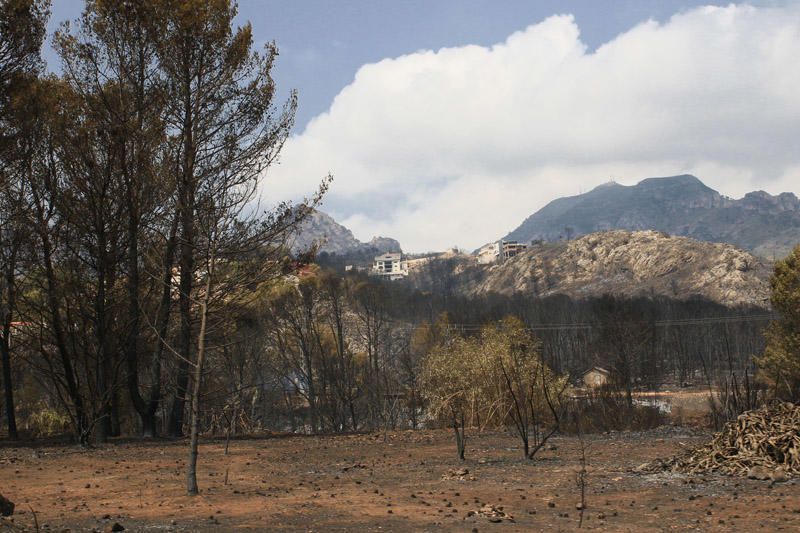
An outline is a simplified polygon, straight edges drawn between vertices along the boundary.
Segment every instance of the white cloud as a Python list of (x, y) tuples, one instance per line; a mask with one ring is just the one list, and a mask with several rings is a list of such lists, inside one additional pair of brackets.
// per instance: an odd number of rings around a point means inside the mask
[(408, 251), (442, 249), (457, 244), (470, 249), (500, 237), (553, 198), (585, 191), (611, 178), (626, 184), (648, 177), (692, 172), (723, 194), (737, 197), (752, 189), (800, 191), (800, 67), (800, 6), (765, 8), (732, 5), (724, 8), (704, 7), (678, 14), (665, 23), (643, 22), (590, 53), (580, 39), (578, 27), (571, 16), (554, 16), (516, 33), (492, 47), (470, 46), (419, 52), (362, 66), (352, 83), (340, 92), (327, 112), (313, 119), (302, 133), (287, 141), (280, 165), (271, 171), (265, 185), (271, 196), (297, 197), (310, 191), (329, 170), (335, 177), (325, 208), (363, 240), (377, 234), (397, 237)]

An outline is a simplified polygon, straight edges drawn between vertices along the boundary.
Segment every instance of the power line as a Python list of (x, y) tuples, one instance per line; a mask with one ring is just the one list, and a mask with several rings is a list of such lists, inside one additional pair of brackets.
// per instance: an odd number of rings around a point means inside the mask
[[(672, 319), (649, 321), (635, 321), (639, 324), (667, 328), (665, 327), (736, 323), (770, 321), (781, 317), (776, 314), (764, 314), (749, 315)], [(612, 326), (611, 324), (593, 323), (545, 323), (536, 325), (528, 326), (524, 329), (531, 331), (551, 331), (604, 329)], [(448, 330), (455, 330), (467, 332), (472, 331), (480, 331), (492, 324), (464, 323), (447, 323)], [(395, 329), (416, 331), (417, 327), (404, 324)]]

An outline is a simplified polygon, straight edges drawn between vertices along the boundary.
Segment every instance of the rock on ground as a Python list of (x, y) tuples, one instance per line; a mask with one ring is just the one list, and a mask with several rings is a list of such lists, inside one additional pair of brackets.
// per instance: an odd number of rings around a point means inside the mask
[(15, 504), (6, 498), (0, 493), (0, 516), (11, 516), (14, 512)]

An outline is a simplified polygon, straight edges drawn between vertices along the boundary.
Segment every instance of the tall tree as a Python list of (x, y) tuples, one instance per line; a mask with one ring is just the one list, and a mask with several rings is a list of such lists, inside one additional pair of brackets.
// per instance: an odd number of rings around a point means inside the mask
[[(154, 18), (159, 26), (157, 56), (167, 90), (167, 134), (173, 138), (177, 147), (176, 168), (179, 253), (178, 257), (180, 330), (177, 346), (180, 360), (169, 430), (174, 435), (181, 434), (191, 368), (192, 374), (189, 459), (187, 469), (187, 493), (196, 495), (199, 491), (196, 473), (202, 381), (207, 356), (211, 306), (215, 300), (223, 306), (230, 305), (241, 293), (241, 287), (275, 275), (275, 257), (259, 257), (256, 253), (263, 250), (279, 250), (281, 237), (307, 213), (307, 209), (295, 210), (281, 204), (273, 212), (261, 214), (252, 203), (262, 177), (277, 156), (293, 124), (297, 98), (294, 92), (280, 110), (274, 106), (275, 85), (271, 73), (278, 51), (272, 42), (261, 52), (254, 51), (250, 24), (233, 29), (237, 6), (228, 0), (165, 0), (156, 4)], [(314, 206), (320, 200), (318, 195), (308, 205)]]
[[(119, 148), (113, 129), (107, 128), (102, 114), (93, 111), (102, 109), (99, 93), (87, 101), (74, 93), (63, 113), (74, 118), (59, 129), (60, 141), (57, 152), (61, 165), (59, 185), (52, 190), (56, 208), (64, 228), (65, 242), (64, 258), (71, 264), (73, 281), (65, 284), (69, 299), (73, 300), (76, 319), (70, 322), (86, 324), (87, 335), (73, 345), (81, 347), (79, 357), (93, 361), (93, 401), (97, 422), (96, 440), (103, 442), (107, 437), (118, 433), (118, 419), (114, 399), (118, 393), (118, 345), (114, 325), (120, 312), (119, 270), (120, 252), (123, 248), (123, 228), (120, 222), (124, 217), (124, 205), (118, 200), (122, 195), (116, 169), (119, 156)], [(84, 333), (69, 328), (72, 336)]]
[(232, 23), (238, 7), (228, 0), (164, 0), (155, 4), (154, 17), (158, 25), (157, 34), (163, 37), (158, 41), (157, 56), (167, 90), (166, 132), (175, 140), (176, 195), (178, 216), (179, 330), (178, 351), (181, 355), (168, 431), (173, 435), (182, 434), (190, 362), (194, 355), (192, 298), (195, 288), (202, 223), (207, 231), (211, 226), (199, 218), (204, 202), (209, 203), (221, 180), (227, 180), (234, 189), (248, 188), (277, 155), (293, 122), (296, 96), (293, 92), (281, 111), (276, 110), (273, 101), (275, 87), (270, 73), (278, 52), (275, 44), (268, 44), (262, 54), (254, 51), (250, 24), (234, 29)]
[(51, 79), (33, 85), (25, 101), (27, 163), (25, 167), (25, 178), (30, 197), (30, 215), (27, 220), (35, 237), (31, 246), (32, 261), (37, 267), (30, 277), (36, 284), (25, 304), (31, 309), (31, 320), (35, 321), (39, 334), (36, 340), (54, 390), (71, 418), (77, 439), (82, 444), (87, 444), (93, 427), (102, 415), (102, 393), (97, 387), (90, 369), (92, 359), (97, 364), (91, 310), (86, 306), (97, 300), (91, 289), (96, 287), (91, 281), (92, 259), (76, 252), (86, 244), (79, 228), (70, 224), (69, 196), (73, 191), (66, 191), (64, 186), (68, 181), (61, 163), (62, 140), (73, 134), (86, 139), (88, 133), (81, 124), (81, 117), (75, 115), (76, 97), (67, 85)]
[(0, 276), (0, 297), (1, 321), (0, 354), (6, 416), (9, 438), (18, 439), (14, 400), (11, 363), (11, 344), (12, 324), (15, 319), (20, 262), (23, 244), (27, 237), (27, 228), (24, 221), (27, 202), (26, 189), (22, 173), (28, 153), (24, 148), (24, 110), (21, 105), (20, 95), (24, 95), (31, 83), (35, 83), (42, 66), (40, 51), (45, 34), (45, 28), (49, 12), (49, 0), (0, 0), (0, 262), (2, 269)]
[[(75, 92), (82, 96), (83, 107), (95, 118), (104, 135), (108, 135), (115, 155), (108, 173), (115, 186), (114, 203), (119, 206), (119, 216), (123, 230), (119, 245), (119, 271), (124, 277), (124, 304), (118, 312), (126, 316), (122, 330), (125, 381), (132, 405), (140, 417), (143, 435), (155, 435), (155, 413), (160, 403), (163, 344), (171, 309), (170, 289), (176, 242), (174, 227), (175, 181), (167, 166), (173, 146), (164, 135), (164, 117), (166, 112), (165, 91), (157, 59), (158, 25), (155, 21), (157, 3), (141, 0), (90, 0), (74, 28), (66, 26), (57, 34), (56, 41), (64, 66), (65, 76)], [(142, 352), (150, 352), (144, 391), (140, 371), (143, 361)], [(152, 320), (142, 317), (149, 309), (155, 316)]]
[(637, 308), (636, 302), (627, 298), (610, 295), (605, 295), (593, 302), (594, 313), (597, 318), (597, 326), (599, 333), (594, 346), (598, 357), (602, 363), (611, 366), (614, 382), (625, 394), (628, 407), (633, 406), (633, 387), (641, 377), (643, 364), (648, 353), (652, 353), (654, 334), (653, 319), (645, 314), (644, 310)]

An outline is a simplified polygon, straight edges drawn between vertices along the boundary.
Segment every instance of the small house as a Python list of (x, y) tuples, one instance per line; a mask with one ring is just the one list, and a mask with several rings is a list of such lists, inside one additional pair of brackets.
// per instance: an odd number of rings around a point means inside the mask
[(597, 388), (602, 387), (608, 384), (610, 380), (611, 373), (607, 370), (597, 366), (595, 366), (584, 372), (583, 376), (583, 382), (586, 387), (591, 388)]

